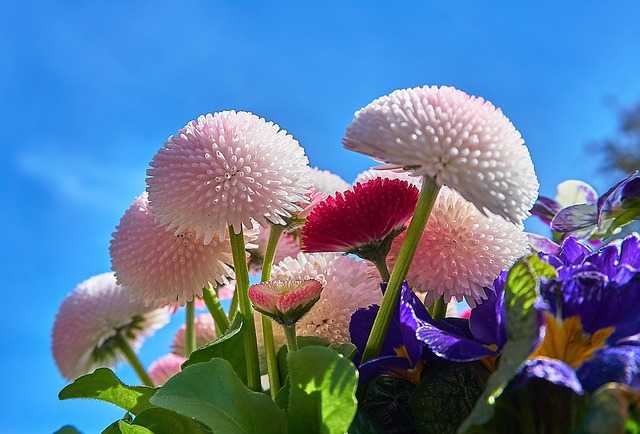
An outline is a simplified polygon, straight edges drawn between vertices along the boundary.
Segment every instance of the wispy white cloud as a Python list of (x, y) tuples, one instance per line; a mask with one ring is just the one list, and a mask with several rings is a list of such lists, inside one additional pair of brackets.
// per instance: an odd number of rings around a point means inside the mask
[(144, 190), (146, 164), (141, 163), (137, 164), (124, 160), (114, 161), (104, 161), (94, 154), (73, 154), (66, 150), (46, 148), (26, 150), (16, 155), (15, 163), (18, 170), (25, 177), (40, 184), (54, 196), (58, 199), (72, 205), (79, 205), (101, 211), (112, 211), (121, 212), (138, 195)]

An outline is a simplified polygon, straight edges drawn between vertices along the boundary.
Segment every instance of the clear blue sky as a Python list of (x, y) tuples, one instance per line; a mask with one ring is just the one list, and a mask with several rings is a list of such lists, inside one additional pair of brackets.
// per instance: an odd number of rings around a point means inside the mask
[[(341, 148), (340, 139), (355, 110), (394, 89), (432, 84), (453, 86), (488, 99), (503, 110), (521, 132), (530, 149), (544, 195), (554, 195), (557, 182), (574, 177), (592, 182), (601, 193), (605, 187), (584, 144), (614, 133), (615, 115), (605, 102), (612, 99), (624, 105), (640, 99), (640, 5), (636, 2), (567, 1), (515, 2), (508, 1), (408, 2), (360, 2), (359, 6), (340, 1), (311, 2), (185, 1), (96, 2), (37, 1), (4, 3), (0, 21), (0, 120), (3, 134), (0, 167), (2, 203), (0, 245), (5, 311), (3, 316), (2, 413), (1, 433), (47, 433), (71, 422), (86, 433), (98, 432), (123, 413), (103, 402), (57, 401), (57, 392), (65, 385), (50, 356), (50, 329), (59, 304), (78, 282), (110, 269), (108, 246), (112, 231), (126, 208), (143, 191), (146, 166), (166, 138), (200, 114), (228, 109), (248, 110), (275, 122), (293, 134), (306, 149), (312, 165), (335, 172), (350, 182), (372, 162)], [(167, 351), (177, 321), (143, 346), (142, 359), (146, 365)], [(118, 371), (124, 381), (136, 381), (129, 369)]]

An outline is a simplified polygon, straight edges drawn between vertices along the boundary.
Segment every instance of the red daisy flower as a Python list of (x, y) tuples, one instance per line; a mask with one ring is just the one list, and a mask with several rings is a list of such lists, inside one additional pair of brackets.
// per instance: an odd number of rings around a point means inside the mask
[(404, 224), (413, 215), (419, 194), (418, 189), (404, 180), (377, 178), (362, 184), (358, 182), (352, 190), (341, 193), (336, 193), (335, 197), (329, 197), (314, 208), (302, 230), (302, 243), (304, 252), (340, 252), (351, 253), (372, 261), (385, 256), (394, 237), (404, 230)]

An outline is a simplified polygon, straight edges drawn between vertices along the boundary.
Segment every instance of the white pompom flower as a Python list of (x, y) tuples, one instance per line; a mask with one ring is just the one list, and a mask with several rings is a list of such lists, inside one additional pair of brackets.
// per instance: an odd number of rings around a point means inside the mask
[(425, 87), (397, 90), (372, 102), (357, 112), (342, 141), (345, 148), (367, 155), (374, 159), (388, 163), (388, 167), (404, 168), (416, 175), (433, 178), (437, 185), (453, 188), (482, 211), (489, 211), (519, 224), (528, 216), (538, 194), (538, 183), (530, 155), (520, 134), (506, 116), (489, 102), (479, 97), (474, 97), (452, 87)]

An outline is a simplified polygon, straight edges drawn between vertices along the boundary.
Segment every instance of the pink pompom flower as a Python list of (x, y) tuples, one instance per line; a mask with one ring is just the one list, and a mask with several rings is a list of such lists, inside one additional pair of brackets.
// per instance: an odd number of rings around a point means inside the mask
[(58, 369), (64, 378), (72, 380), (99, 367), (115, 367), (123, 357), (118, 340), (123, 339), (137, 352), (145, 338), (152, 335), (159, 329), (168, 323), (171, 315), (169, 308), (154, 309), (146, 306), (140, 301), (131, 301), (130, 291), (116, 283), (113, 273), (104, 273), (92, 277), (78, 285), (62, 302), (56, 315), (52, 332), (52, 353)]
[(309, 310), (319, 299), (323, 288), (322, 283), (314, 279), (296, 280), (287, 279), (285, 280), (271, 280), (252, 285), (249, 289), (248, 295), (255, 309), (263, 314), (272, 318), (280, 324), (289, 327), (295, 325)]
[(232, 226), (235, 233), (240, 233), (242, 227), (253, 228), (255, 221), (266, 228), (269, 223), (285, 224), (284, 219), (301, 210), (296, 203), (305, 201), (305, 194), (309, 185), (309, 165), (303, 149), (294, 138), (275, 124), (248, 112), (225, 111), (198, 117), (168, 139), (150, 162), (151, 169), (147, 171), (147, 190), (159, 224), (178, 234), (195, 229), (195, 239), (203, 239), (206, 246), (217, 234), (221, 242), (226, 236), (227, 227)]
[(447, 186), (455, 190), (482, 211), (487, 210), (520, 224), (528, 215), (538, 195), (538, 185), (530, 155), (520, 134), (506, 116), (489, 102), (451, 87), (425, 87), (397, 90), (372, 102), (357, 112), (352, 122), (347, 128), (343, 142), (344, 148), (367, 155), (376, 160), (388, 163), (390, 167), (403, 168), (411, 171), (416, 175), (433, 178), (438, 186)]
[(228, 240), (220, 242), (217, 238), (206, 245), (195, 237), (195, 230), (187, 230), (177, 235), (156, 224), (156, 216), (150, 206), (146, 192), (137, 198), (123, 216), (112, 236), (110, 247), (111, 261), (118, 283), (128, 288), (134, 299), (141, 298), (146, 305), (160, 305), (176, 302), (182, 305), (196, 297), (202, 297), (202, 288), (212, 284), (228, 282), (228, 277), (233, 277), (234, 273), (230, 266), (233, 262), (230, 243)]
[[(443, 186), (440, 192), (418, 245), (406, 278), (414, 291), (425, 292), (425, 305), (429, 306), (443, 295), (445, 303), (454, 298), (460, 303), (464, 299), (472, 309), (488, 297), (484, 288), (490, 288), (494, 280), (502, 270), (509, 268), (519, 257), (529, 253), (528, 237), (523, 228), (495, 215), (481, 213), (469, 202), (453, 190)], [(387, 258), (389, 267), (394, 265), (405, 235), (401, 234), (394, 241)]]
[(365, 259), (375, 260), (386, 255), (393, 239), (404, 229), (404, 225), (414, 212), (419, 193), (417, 188), (405, 181), (395, 179), (375, 178), (363, 184), (356, 184), (352, 191), (336, 193), (335, 197), (329, 197), (315, 207), (309, 216), (302, 230), (302, 243), (304, 252), (338, 252), (353, 253)]
[(149, 376), (156, 387), (162, 386), (165, 382), (178, 373), (181, 372), (181, 365), (187, 360), (185, 357), (177, 355), (173, 353), (169, 353), (157, 359), (149, 365), (148, 372)]
[[(213, 317), (208, 313), (202, 313), (194, 317), (194, 327), (196, 342), (196, 348), (198, 348), (216, 340), (216, 332)], [(186, 336), (186, 325), (182, 324), (180, 328), (175, 333), (171, 349), (174, 354), (182, 356), (186, 356), (186, 350), (185, 346)]]

